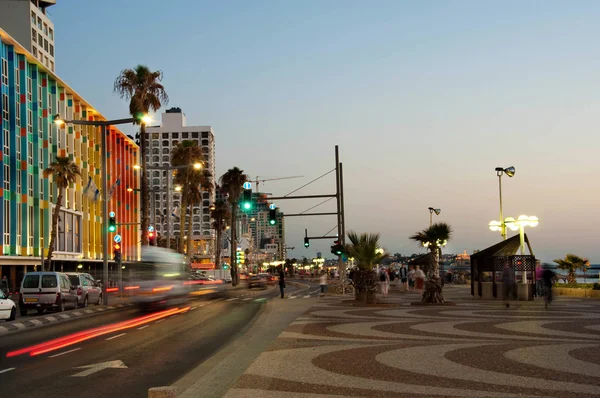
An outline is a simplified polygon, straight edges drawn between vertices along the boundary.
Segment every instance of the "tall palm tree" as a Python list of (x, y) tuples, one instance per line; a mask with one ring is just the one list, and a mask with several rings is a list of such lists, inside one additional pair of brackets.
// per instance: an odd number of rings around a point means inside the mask
[(187, 247), (186, 252), (191, 259), (192, 245), (192, 239), (193, 207), (202, 203), (202, 196), (203, 192), (213, 192), (213, 184), (211, 178), (211, 173), (207, 170), (203, 170), (199, 172), (192, 173), (190, 177), (187, 203), (188, 201), (189, 212), (187, 224)]
[(237, 221), (237, 210), (244, 183), (248, 181), (248, 177), (242, 170), (237, 167), (233, 167), (220, 177), (220, 182), (222, 187), (228, 194), (228, 201), (231, 207), (231, 249), (230, 253), (231, 265), (232, 285), (238, 285), (236, 255), (235, 251), (237, 243), (236, 231)]
[(114, 92), (129, 101), (129, 113), (138, 120), (138, 124), (140, 124), (140, 132), (137, 138), (137, 142), (140, 147), (140, 153), (142, 170), (141, 187), (141, 239), (142, 245), (148, 245), (149, 205), (150, 198), (149, 187), (149, 174), (147, 169), (146, 154), (147, 150), (146, 143), (145, 123), (142, 122), (142, 116), (149, 113), (150, 110), (156, 112), (164, 105), (168, 104), (168, 96), (161, 82), (163, 76), (161, 71), (150, 71), (148, 67), (143, 65), (138, 65), (132, 69), (123, 69), (115, 80), (114, 85)]
[(567, 271), (567, 283), (576, 283), (576, 271), (579, 269), (585, 270), (587, 265), (588, 267), (590, 262), (586, 259), (571, 253), (568, 253), (564, 259), (558, 259), (552, 260), (558, 264), (557, 268), (562, 270)]
[(353, 279), (356, 289), (356, 299), (368, 303), (375, 303), (375, 292), (377, 288), (377, 276), (373, 269), (374, 266), (379, 263), (388, 256), (380, 246), (380, 234), (376, 233), (364, 233), (358, 234), (354, 231), (349, 231), (348, 236), (350, 243), (345, 246), (346, 253), (349, 258), (353, 258), (357, 265), (358, 269), (353, 275)]
[(183, 254), (184, 250), (185, 225), (189, 198), (189, 194), (194, 178), (199, 185), (199, 176), (201, 172), (193, 168), (193, 164), (201, 162), (202, 156), (201, 149), (197, 141), (185, 140), (177, 144), (173, 150), (171, 156), (171, 165), (174, 167), (188, 166), (181, 169), (177, 169), (176, 174), (174, 179), (174, 183), (181, 186), (180, 221), (180, 228), (178, 252)]
[(427, 270), (428, 279), (423, 294), (422, 301), (426, 303), (443, 303), (444, 301), (439, 271), (439, 264), (442, 254), (441, 249), (450, 239), (453, 231), (448, 224), (443, 222), (433, 224), (428, 228), (414, 234), (408, 238), (427, 248), (431, 252), (430, 263)]
[(55, 161), (50, 164), (48, 168), (43, 171), (43, 176), (46, 178), (53, 177), (53, 181), (56, 185), (58, 192), (56, 204), (53, 211), (52, 220), (52, 226), (47, 258), (44, 267), (46, 271), (50, 270), (52, 256), (55, 249), (55, 242), (57, 233), (60, 210), (63, 203), (65, 189), (69, 187), (69, 185), (75, 182), (77, 177), (81, 175), (80, 168), (68, 157), (57, 157)]
[(230, 208), (226, 201), (221, 200), (217, 200), (211, 208), (211, 216), (213, 220), (212, 226), (216, 231), (215, 254), (215, 268), (220, 270), (221, 266), (220, 260), (221, 252), (222, 234), (225, 230), (227, 225), (227, 220), (230, 216)]

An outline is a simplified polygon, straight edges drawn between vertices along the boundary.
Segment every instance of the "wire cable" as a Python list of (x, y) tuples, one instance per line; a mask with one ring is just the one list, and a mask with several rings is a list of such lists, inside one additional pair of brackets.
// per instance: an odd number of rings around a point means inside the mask
[(286, 197), (300, 190), (305, 187), (322, 178), (326, 176), (336, 170), (335, 168), (320, 176), (306, 184), (295, 190), (283, 196)]
[(323, 204), (335, 198), (333, 197), (331, 198), (329, 198), (322, 202), (316, 205), (305, 210), (298, 214), (303, 214)]
[(324, 234), (323, 233), (323, 237), (327, 236), (328, 234), (338, 227), (337, 225), (335, 226), (329, 230), (329, 231)]

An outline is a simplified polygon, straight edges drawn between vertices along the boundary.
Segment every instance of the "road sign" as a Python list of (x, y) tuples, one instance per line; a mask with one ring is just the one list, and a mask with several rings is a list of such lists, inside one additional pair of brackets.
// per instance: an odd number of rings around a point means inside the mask
[(109, 217), (115, 217), (115, 212), (110, 212), (109, 215)]
[(76, 367), (76, 369), (87, 369), (83, 371), (76, 374), (72, 375), (72, 377), (83, 377), (88, 376), (104, 369), (110, 369), (108, 368), (117, 369), (123, 369), (128, 367), (120, 360), (116, 360), (107, 362), (84, 366)]
[(149, 226), (148, 228), (148, 232), (154, 232), (154, 226)]
[(269, 209), (274, 210), (276, 209), (276, 205), (274, 204), (270, 204), (269, 207)]
[(115, 243), (120, 243), (122, 239), (121, 235), (117, 234), (118, 235), (115, 235), (113, 239)]
[(243, 188), (246, 189), (251, 189), (252, 187), (252, 186), (250, 182), (246, 182), (243, 184)]

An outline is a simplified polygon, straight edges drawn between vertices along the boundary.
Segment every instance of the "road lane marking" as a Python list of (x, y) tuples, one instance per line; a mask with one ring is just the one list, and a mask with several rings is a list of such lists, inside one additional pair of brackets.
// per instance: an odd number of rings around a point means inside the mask
[(246, 298), (242, 300), (244, 301), (252, 300), (252, 299), (250, 296), (249, 298)]
[(72, 375), (72, 377), (85, 377), (95, 373), (104, 369), (123, 369), (128, 367), (120, 360), (111, 361), (107, 362), (90, 365), (78, 367), (74, 369), (88, 369), (83, 371), (76, 374)]
[(165, 318), (161, 319), (155, 322), (156, 324), (157, 322), (157, 324), (162, 322), (166, 320), (164, 319)]
[(225, 301), (232, 301), (240, 299), (237, 297), (233, 297), (235, 298), (230, 298)]
[(310, 294), (314, 294), (315, 293), (320, 292), (320, 288), (316, 290), (310, 293)]
[(88, 309), (83, 311), (86, 312), (84, 313), (90, 314), (94, 312), (94, 311)]
[(79, 313), (81, 312), (75, 311), (71, 313), (76, 316), (80, 316), (83, 314)]
[(151, 325), (145, 325), (143, 326), (136, 329), (138, 330), (142, 330), (150, 326)]
[(8, 372), (13, 370), (17, 368), (8, 368), (3, 370), (2, 371), (1, 369), (0, 374)]
[(76, 348), (74, 349), (60, 353), (50, 356), (48, 357), (51, 358), (57, 357), (74, 352), (79, 350), (82, 348)]
[(310, 298), (310, 294), (308, 295), (303, 296), (303, 298)]
[(104, 340), (108, 340), (107, 341), (121, 337), (127, 334), (128, 333), (124, 333), (114, 336), (110, 337)]
[(52, 316), (49, 316), (45, 317), (45, 319), (51, 322), (57, 321), (57, 318), (56, 318)]
[(30, 322), (37, 326), (44, 325), (42, 324), (44, 323), (39, 320), (35, 319), (32, 319), (28, 321)]
[(13, 323), (12, 325), (18, 328), (18, 329), (22, 329), (27, 327), (22, 323)]
[(288, 299), (294, 299), (298, 297), (295, 296), (292, 296), (288, 297)]
[(58, 316), (64, 319), (69, 319), (70, 317), (69, 315), (65, 314), (61, 314)]
[(190, 311), (193, 310), (194, 310), (198, 307), (196, 306), (192, 307), (191, 306)]

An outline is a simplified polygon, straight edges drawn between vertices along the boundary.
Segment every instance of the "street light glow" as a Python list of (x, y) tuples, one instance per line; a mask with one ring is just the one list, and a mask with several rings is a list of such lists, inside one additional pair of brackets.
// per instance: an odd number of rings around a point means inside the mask
[(197, 163), (194, 163), (193, 167), (195, 168), (193, 169), (200, 170), (202, 168), (202, 164), (200, 162), (196, 162)]
[(144, 124), (148, 124), (152, 122), (152, 118), (147, 114), (143, 116), (141, 120)]
[(137, 170), (141, 169), (141, 166), (137, 164), (136, 164), (132, 167)]
[(133, 192), (133, 188), (127, 188), (127, 192)]
[(177, 186), (175, 186), (175, 191), (180, 192), (182, 189), (183, 188), (179, 185)]
[(59, 114), (57, 114), (53, 117), (54, 123), (58, 126), (60, 126), (64, 124), (65, 123), (64, 119), (61, 118)]

